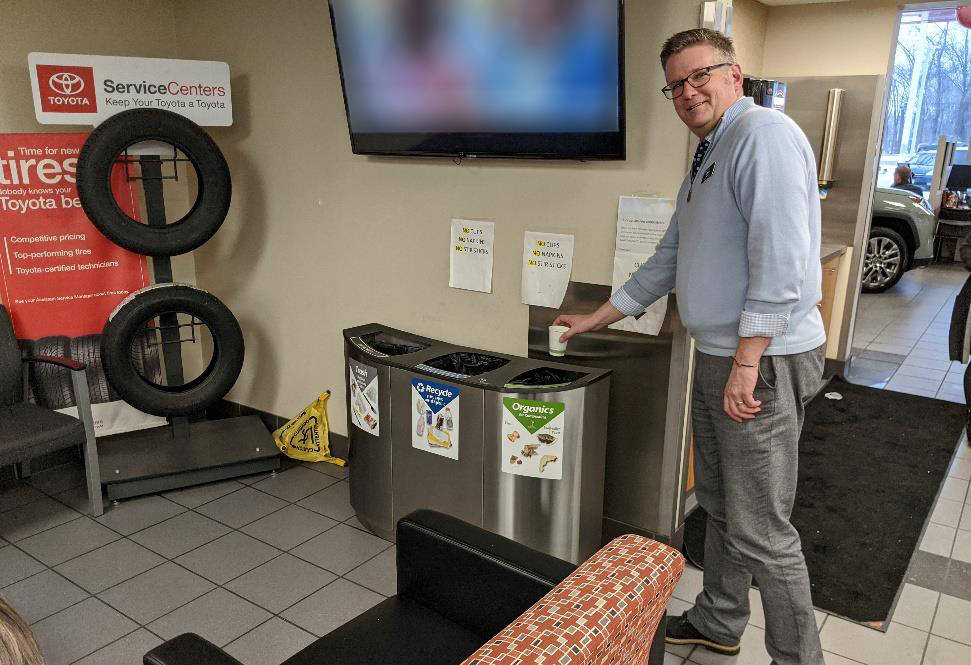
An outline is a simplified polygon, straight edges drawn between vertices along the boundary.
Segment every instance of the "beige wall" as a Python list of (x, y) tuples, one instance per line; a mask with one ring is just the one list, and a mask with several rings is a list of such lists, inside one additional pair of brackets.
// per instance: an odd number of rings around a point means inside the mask
[(1, 0), (0, 5), (0, 122), (1, 132), (84, 131), (84, 127), (40, 126), (35, 119), (26, 57), (31, 51), (103, 55), (122, 55), (146, 57), (174, 57), (175, 33), (174, 3), (170, 0), (92, 0), (81, 2), (59, 0)]
[(762, 73), (764, 44), (768, 17), (768, 8), (756, 0), (733, 0), (733, 24), (732, 37), (736, 50), (737, 57), (745, 76), (760, 77)]
[[(515, 354), (525, 354), (528, 308), (520, 303), (520, 258), (524, 230), (572, 233), (577, 237), (573, 279), (610, 284), (617, 197), (635, 193), (674, 196), (686, 167), (687, 132), (658, 91), (665, 84), (656, 57), (665, 36), (698, 24), (698, 3), (679, 0), (627, 3), (628, 160), (600, 163), (480, 160), (457, 165), (448, 160), (362, 157), (351, 155), (335, 52), (325, 3), (315, 0), (293, 0), (283, 12), (276, 4), (253, 0), (238, 1), (228, 14), (223, 3), (175, 2), (181, 57), (228, 60), (233, 75), (235, 126), (211, 132), (226, 154), (234, 177), (234, 199), (229, 218), (216, 237), (196, 253), (199, 284), (224, 300), (240, 319), (247, 341), (247, 357), (241, 378), (228, 398), (281, 415), (294, 414), (324, 388), (335, 391), (330, 411), (334, 431), (345, 433), (341, 329), (374, 320), (432, 337)], [(496, 222), (494, 294), (449, 290), (447, 250), (450, 219), (454, 217), (486, 218)]]
[(777, 78), (805, 76), (829, 76), (886, 74), (899, 10), (899, 2), (882, 0), (769, 7), (761, 74)]

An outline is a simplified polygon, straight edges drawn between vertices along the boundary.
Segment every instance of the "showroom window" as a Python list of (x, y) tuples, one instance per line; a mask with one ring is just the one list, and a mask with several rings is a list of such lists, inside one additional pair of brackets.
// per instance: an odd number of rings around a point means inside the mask
[[(957, 144), (954, 163), (967, 163), (967, 148), (971, 130), (971, 31), (958, 21), (956, 10), (952, 8), (902, 12), (892, 69), (888, 77), (887, 107), (881, 159), (877, 185), (885, 187), (892, 183), (894, 169), (898, 163), (908, 163), (915, 173), (933, 168), (938, 139), (941, 134)], [(915, 178), (915, 184), (928, 187)]]

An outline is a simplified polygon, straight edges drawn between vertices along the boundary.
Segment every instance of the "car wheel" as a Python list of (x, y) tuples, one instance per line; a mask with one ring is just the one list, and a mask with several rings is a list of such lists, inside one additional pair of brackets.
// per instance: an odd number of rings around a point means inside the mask
[[(173, 112), (157, 109), (133, 109), (109, 117), (92, 132), (79, 153), (77, 168), (77, 187), (81, 205), (93, 224), (108, 238), (122, 247), (138, 254), (154, 256), (172, 256), (186, 253), (200, 246), (214, 235), (226, 217), (231, 201), (231, 181), (228, 166), (218, 147), (205, 131), (190, 120)], [(181, 151), (192, 164), (198, 176), (198, 198), (190, 211), (178, 221), (160, 226), (151, 226), (132, 219), (117, 205), (111, 185), (112, 172), (117, 160), (130, 147), (143, 141), (159, 141), (167, 143)]]
[(880, 293), (888, 289), (896, 284), (908, 268), (910, 260), (908, 247), (903, 238), (894, 230), (884, 227), (876, 227), (871, 229), (864, 259), (862, 289), (863, 293)]
[[(241, 371), (244, 353), (243, 336), (237, 320), (229, 309), (212, 294), (185, 284), (168, 283), (154, 285), (130, 294), (110, 316), (101, 338), (101, 355), (108, 381), (120, 397), (143, 412), (160, 416), (182, 416), (200, 412), (223, 397), (232, 387)], [(149, 367), (149, 358), (143, 353), (132, 353), (150, 344), (158, 344), (154, 337), (147, 341), (144, 331), (152, 328), (151, 322), (165, 313), (187, 314), (208, 327), (213, 347), (210, 362), (199, 376), (180, 385), (164, 385), (141, 373), (146, 370), (154, 374), (154, 367)]]

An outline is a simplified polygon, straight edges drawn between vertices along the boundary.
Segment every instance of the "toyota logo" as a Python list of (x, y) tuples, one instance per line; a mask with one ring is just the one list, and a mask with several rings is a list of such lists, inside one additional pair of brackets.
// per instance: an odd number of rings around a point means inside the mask
[(52, 75), (48, 80), (51, 89), (57, 93), (64, 95), (75, 95), (80, 93), (84, 87), (84, 82), (78, 74), (67, 72), (61, 72)]

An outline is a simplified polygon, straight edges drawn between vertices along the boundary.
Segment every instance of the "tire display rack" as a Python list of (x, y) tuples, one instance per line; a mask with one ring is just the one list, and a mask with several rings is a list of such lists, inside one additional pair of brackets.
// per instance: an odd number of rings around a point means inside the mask
[[(280, 469), (280, 456), (266, 427), (257, 415), (215, 420), (190, 420), (187, 409), (169, 406), (167, 412), (154, 411), (169, 417), (168, 426), (107, 436), (99, 440), (101, 477), (110, 501)], [(104, 171), (104, 160), (115, 160), (122, 151), (116, 151), (120, 139), (123, 148), (145, 140), (163, 141), (184, 150), (189, 159), (155, 154), (125, 157), (127, 178), (141, 182), (147, 216), (147, 227), (143, 234), (164, 236), (175, 227), (184, 227), (192, 214), (172, 225), (167, 224), (162, 181), (177, 178), (178, 162), (191, 161), (199, 174), (200, 197), (214, 189), (205, 178), (216, 177), (218, 188), (227, 190), (220, 214), (224, 217), (228, 209), (228, 173), (212, 175), (214, 162), (224, 162), (221, 154), (203, 130), (186, 119), (167, 112), (128, 111), (111, 117), (94, 131), (91, 152), (101, 161), (88, 170), (98, 183), (107, 178), (111, 170)], [(159, 331), (166, 386), (181, 386), (185, 383), (181, 349), (183, 327), (176, 312), (159, 313)], [(163, 243), (163, 249), (150, 251), (146, 245), (132, 246), (116, 234), (108, 236), (127, 249), (152, 256), (156, 287), (161, 291), (183, 291), (192, 287), (174, 284), (170, 254), (185, 253), (205, 242), (221, 223), (222, 219), (212, 229), (183, 247)], [(222, 355), (239, 362), (231, 381), (222, 381), (221, 392), (208, 391), (209, 402), (222, 397), (230, 389), (242, 363), (242, 339), (240, 334), (238, 349), (225, 349)], [(84, 188), (84, 149), (79, 164), (79, 192)], [(135, 176), (126, 166), (129, 161), (138, 161), (141, 173)], [(177, 175), (163, 175), (164, 164), (171, 163)], [(97, 227), (99, 212), (85, 207)], [(208, 377), (204, 376), (185, 384), (188, 389)], [(146, 404), (135, 404), (144, 411), (153, 412)], [(220, 307), (226, 307), (211, 295), (205, 294)], [(196, 323), (194, 313), (191, 328), (194, 339)], [(132, 131), (125, 132), (126, 115)], [(115, 143), (105, 148), (104, 140)], [(111, 339), (108, 324), (105, 337)], [(216, 363), (216, 352), (210, 364)], [(200, 133), (207, 141), (199, 141)]]

